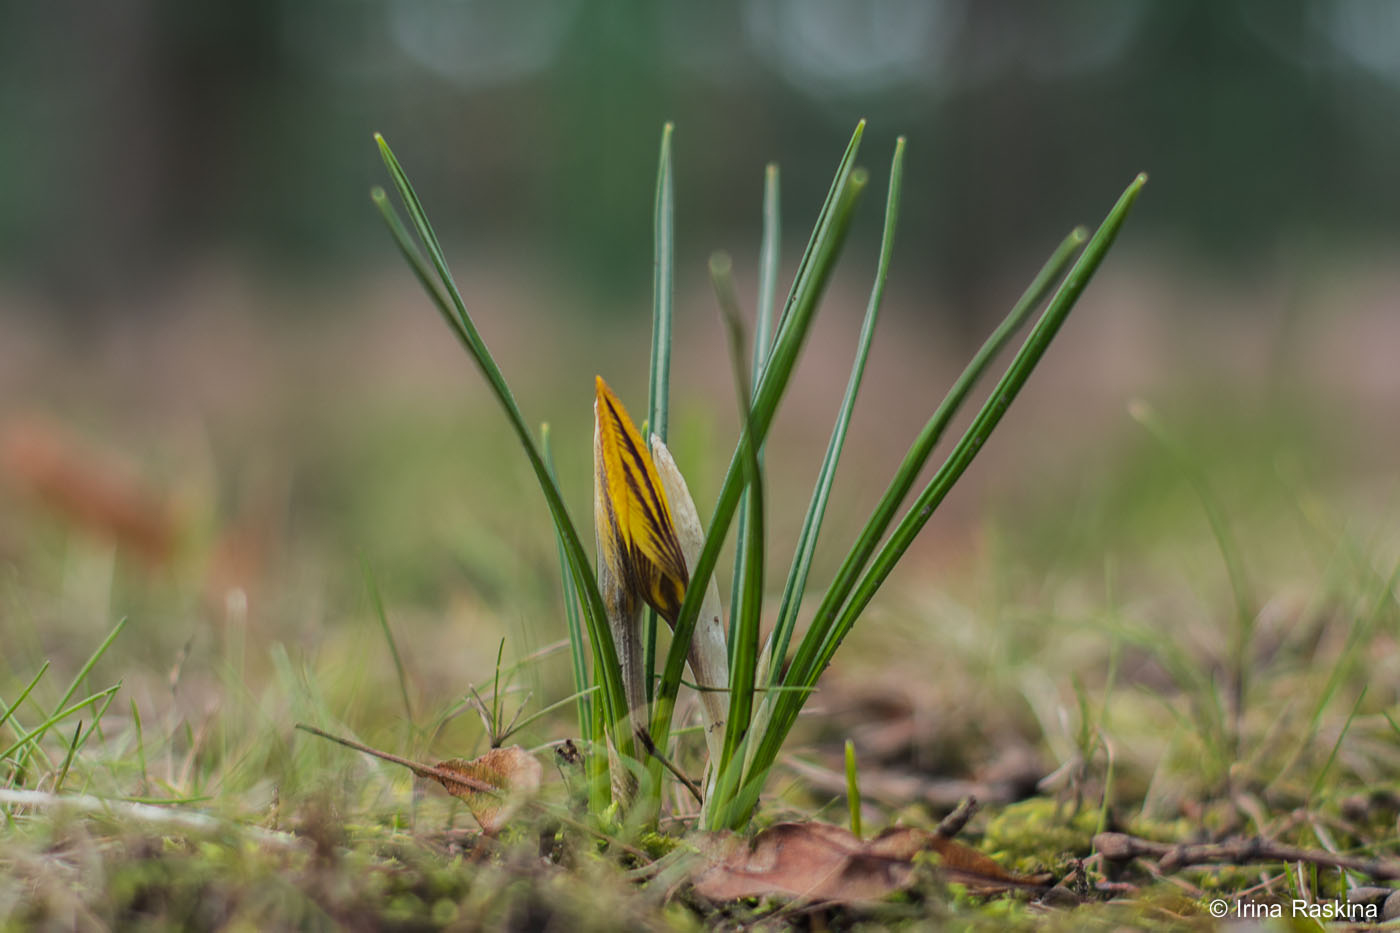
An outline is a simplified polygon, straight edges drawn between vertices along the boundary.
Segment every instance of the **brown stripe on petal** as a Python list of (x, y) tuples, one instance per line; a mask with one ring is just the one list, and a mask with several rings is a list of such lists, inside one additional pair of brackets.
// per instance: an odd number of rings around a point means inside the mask
[(652, 591), (652, 595), (648, 602), (673, 628), (678, 618), (684, 595), (684, 589), (672, 577), (659, 577)]
[(660, 567), (663, 573), (686, 581), (688, 575), (684, 557), (671, 524), (668, 506), (648, 454), (640, 444), (640, 439), (625, 412), (619, 414), (620, 404), (614, 397), (604, 398), (616, 427), (618, 444), (624, 454), (623, 471), (633, 501), (638, 507), (630, 510), (629, 519), (640, 520), (642, 527), (628, 528), (629, 536), (635, 540), (647, 542), (642, 548), (644, 555)]

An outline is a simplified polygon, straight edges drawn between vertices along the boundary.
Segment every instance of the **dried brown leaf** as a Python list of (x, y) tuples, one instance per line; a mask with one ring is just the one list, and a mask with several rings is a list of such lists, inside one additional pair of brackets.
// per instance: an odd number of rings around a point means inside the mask
[(780, 823), (761, 831), (751, 842), (731, 833), (705, 834), (697, 839), (704, 861), (692, 877), (695, 891), (717, 902), (749, 897), (776, 896), (820, 902), (854, 903), (878, 900), (909, 885), (913, 877), (913, 857), (922, 852), (937, 852), (945, 875), (980, 893), (995, 893), (1011, 889), (1044, 887), (1049, 878), (1015, 876), (978, 851), (932, 832), (905, 827), (893, 827), (871, 841), (862, 841), (843, 828), (823, 823)]
[(423, 774), (438, 781), (449, 793), (465, 802), (484, 832), (490, 835), (497, 834), (514, 815), (529, 796), (539, 788), (542, 777), (542, 767), (536, 758), (517, 745), (505, 748), (496, 748), (473, 760), (453, 759), (441, 762)]

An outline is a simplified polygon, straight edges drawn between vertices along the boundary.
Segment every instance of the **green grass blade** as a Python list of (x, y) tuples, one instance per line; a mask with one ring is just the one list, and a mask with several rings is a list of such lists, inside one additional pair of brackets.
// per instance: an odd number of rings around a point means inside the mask
[(503, 637), (499, 640), (493, 679), (492, 702), (490, 713), (490, 729), (493, 747), (499, 744), (498, 738), (499, 730), (502, 719), (500, 705), (500, 677), (501, 663), (504, 651), (505, 638)]
[(36, 744), (52, 727), (80, 710), (93, 705), (114, 694), (123, 685), (119, 682), (112, 686), (89, 696), (82, 700), (62, 708), (35, 727), (22, 735), (13, 742), (11, 746), (0, 752), (1, 761), (27, 745)]
[(95, 711), (92, 725), (84, 732), (78, 732), (79, 737), (72, 749), (73, 754), (80, 752), (94, 733), (103, 736), (101, 724), (107, 710), (115, 699), (116, 691), (112, 690), (104, 696)]
[(663, 128), (657, 177), (654, 210), (653, 325), (651, 349), (648, 412), (650, 431), (665, 441), (667, 437), (669, 404), (671, 339), (674, 296), (674, 220), (675, 204), (672, 165), (672, 144), (673, 124), (667, 123)]
[(1400, 562), (1397, 562), (1388, 576), (1383, 579), (1370, 609), (1353, 618), (1341, 653), (1331, 665), (1326, 683), (1318, 693), (1307, 726), (1296, 738), (1293, 751), (1280, 767), (1275, 768), (1264, 788), (1272, 787), (1289, 774), (1293, 766), (1312, 745), (1321, 726), (1322, 717), (1338, 689), (1349, 679), (1364, 675), (1356, 671), (1355, 664), (1357, 654), (1370, 645), (1372, 632), (1400, 580)]
[(138, 705), (135, 699), (131, 699), (130, 706), (135, 734), (137, 759), (141, 775), (141, 780), (143, 788), (149, 783), (147, 761), (144, 745), (144, 736), (142, 722)]
[(90, 656), (74, 677), (57, 705), (60, 708), (69, 701), (92, 670), (126, 626), (128, 619), (122, 618)]
[(778, 164), (771, 163), (766, 167), (762, 214), (762, 229), (759, 256), (758, 294), (753, 355), (754, 359), (753, 378), (757, 380), (765, 362), (770, 348), (781, 248), (780, 179)]
[[(420, 200), (397, 158), (381, 135), (374, 134), (381, 156), (400, 195), (415, 230), (445, 290), (451, 304), (448, 311), (454, 315), (470, 342), (472, 351), (488, 380), (499, 390), (510, 396), (509, 389), (469, 314), (452, 277), (443, 251)], [(512, 397), (509, 404), (515, 405)]]
[[(964, 435), (877, 554), (837, 618), (828, 624), (821, 618), (822, 608), (801, 644), (783, 684), (791, 686), (813, 686), (849, 630), (940, 503), (968, 467), (1031, 374), (1108, 251), (1147, 179), (1140, 174), (1127, 188), (1069, 272), (1021, 348)], [(780, 695), (777, 710), (760, 743), (749, 780), (762, 782), (801, 706), (803, 693)]]
[[(1060, 243), (1011, 310), (971, 359), (913, 443), (862, 531), (844, 559), (814, 616), (813, 627), (828, 625), (845, 600), (953, 418), (990, 365), (1034, 312), (1039, 308), (1065, 273), (1079, 248), (1087, 238), (1087, 231), (1077, 227)], [(775, 671), (780, 669), (785, 654), (785, 650), (774, 653), (772, 663)]]
[(432, 300), (456, 332), (496, 396), (536, 476), (565, 550), (576, 588), (582, 597), (583, 615), (603, 688), (602, 694), (609, 727), (615, 731), (620, 752), (631, 755), (634, 745), (630, 729), (617, 727), (626, 720), (626, 705), (615, 646), (607, 626), (604, 607), (580, 538), (556, 483), (551, 479), (530, 432), (501, 371), (484, 344), (447, 269), (439, 242), (403, 169), (383, 138), (375, 135), (381, 155), (445, 292), (437, 290), (411, 238), (381, 190), (371, 193), (400, 249)]
[(384, 189), (377, 186), (371, 189), (371, 200), (379, 211), (397, 246), (422, 287), (429, 295), (434, 306), (475, 359), (476, 355), (471, 335), (454, 313), (450, 301), (442, 295), (427, 263), (417, 246), (413, 236), (403, 224), (396, 210), (390, 202)]
[(587, 747), (587, 758), (585, 764), (585, 771), (588, 777), (589, 811), (594, 814), (603, 814), (612, 802), (612, 791), (609, 777), (610, 767), (604, 735), (606, 728), (604, 705), (600, 703), (593, 703), (591, 709), (593, 718), (590, 730), (594, 738)]
[(781, 668), (795, 627), (835, 474), (867, 361), (884, 292), (892, 254), (901, 195), (905, 141), (902, 136), (897, 142), (891, 166), (883, 231), (876, 276), (869, 299), (845, 393), (801, 528), (794, 557), (783, 591), (773, 634), (770, 638), (768, 656), (770, 683), (777, 683), (781, 678)]
[[(671, 338), (674, 300), (674, 189), (671, 143), (674, 125), (668, 122), (663, 128), (654, 202), (653, 285), (653, 322), (649, 377), (648, 430), (665, 441), (668, 437)], [(643, 664), (645, 696), (650, 703), (654, 692), (658, 619), (655, 610), (648, 607), (644, 613), (643, 630)]]
[(3, 727), (37, 685), (49, 668), (51, 663), (46, 659), (38, 671), (18, 696), (12, 705), (6, 707), (2, 700), (0, 700), (0, 727)]
[[(593, 721), (591, 691), (585, 652), (584, 634), (579, 614), (578, 594), (569, 571), (569, 565), (563, 540), (556, 529), (556, 543), (561, 572), (561, 586), (569, 638), (571, 664), (575, 693), (578, 699), (577, 710), (580, 737), (587, 743), (594, 739), (592, 728)], [(541, 429), (541, 447), (546, 466), (552, 479), (557, 483), (557, 473), (553, 457), (549, 424), (542, 424)]]
[(409, 693), (408, 680), (404, 664), (391, 628), (377, 582), (367, 558), (361, 555), (361, 567), (367, 593), (389, 649), (396, 673), (406, 717), (411, 731), (416, 727)]
[[(89, 657), (74, 677), (56, 706), (61, 709), (69, 701), (89, 675), (94, 667), (106, 653), (116, 639), (127, 625), (128, 619), (124, 617), (114, 627)], [(37, 743), (21, 757), (19, 764), (21, 767), (27, 762), (30, 751), (38, 748)]]
[(802, 672), (798, 685), (811, 685), (842, 639), (945, 496), (969, 466), (1032, 373), (1109, 250), (1147, 178), (1140, 174), (1128, 187), (1082, 253), (1003, 376), (947, 460), (924, 489), (874, 559), (826, 641), (815, 667)]
[(1242, 552), (1233, 535), (1223, 507), (1202, 470), (1190, 455), (1184, 443), (1180, 441), (1146, 402), (1138, 400), (1129, 405), (1130, 414), (1175, 461), (1196, 494), (1222, 557), (1235, 605), (1235, 617), (1230, 646), (1230, 700), (1234, 721), (1229, 739), (1232, 746), (1237, 745), (1248, 689), (1251, 644), (1253, 640), (1255, 614), (1243, 563)]
[[(857, 126), (837, 171), (830, 204), (825, 206), (787, 303), (786, 327), (781, 328), (758, 384), (750, 419), (756, 443), (761, 446), (788, 381), (818, 305), (845, 240), (855, 208), (869, 178), (854, 168), (854, 160), (864, 128), (863, 122)], [(674, 629), (672, 643), (658, 688), (653, 723), (654, 735), (665, 743), (689, 641), (692, 636), (702, 598), (744, 485), (741, 452), (734, 452), (707, 533), (705, 545), (691, 573), (691, 580)]]
[(1253, 602), (1243, 565), (1242, 552), (1232, 533), (1220, 501), (1183, 443), (1167, 426), (1148, 403), (1137, 399), (1129, 405), (1129, 413), (1177, 463), (1196, 492), (1225, 566), (1237, 614), (1240, 619), (1250, 619), (1253, 615)]
[(576, 701), (583, 701), (600, 688), (593, 686), (577, 692), (547, 705), (514, 723), (500, 735), (500, 741), (503, 743), (516, 734), (558, 709)]
[(657, 640), (657, 616), (654, 609), (647, 607), (643, 615), (643, 650), (644, 694), (648, 702), (652, 700), (655, 688), (655, 679)]
[[(752, 368), (753, 380), (758, 381), (767, 357), (771, 338), (780, 252), (780, 211), (779, 170), (775, 162), (766, 166), (763, 200), (762, 231), (759, 255), (759, 281)], [(743, 548), (735, 548), (730, 607), (738, 605), (743, 584)], [(746, 491), (739, 504), (735, 539), (743, 542), (746, 529)], [(731, 614), (729, 636), (731, 650), (730, 665), (732, 670), (734, 661), (732, 650), (734, 643), (733, 617)], [(759, 459), (762, 464), (763, 450), (760, 446)]]
[(83, 724), (80, 720), (75, 729), (72, 739), (69, 744), (58, 776), (54, 783), (54, 794), (61, 793), (79, 744), (79, 740), (82, 735), (82, 728)]
[(1342, 743), (1349, 732), (1355, 717), (1366, 695), (1367, 686), (1363, 685), (1351, 710), (1330, 751), (1329, 756), (1317, 775), (1304, 802), (1304, 806), (1308, 806), (1317, 796), (1321, 789), (1325, 778), (1335, 762)]
[(837, 170), (804, 249), (796, 274), (779, 318), (769, 355), (784, 338), (784, 331), (794, 324), (795, 298), (809, 289), (808, 278), (820, 270), (816, 259), (819, 245), (829, 237), (834, 214), (855, 167), (854, 163), (863, 136), (865, 121), (861, 120), (857, 125)]
[(710, 261), (710, 274), (727, 332), (742, 420), (740, 445), (747, 482), (747, 523), (739, 545), (743, 553), (743, 586), (739, 601), (731, 606), (732, 631), (730, 682), (730, 701), (721, 758), (716, 764), (720, 782), (715, 790), (721, 802), (729, 796), (721, 789), (727, 781), (737, 781), (738, 769), (729, 767), (747, 734), (751, 720), (759, 641), (761, 603), (764, 573), (763, 481), (751, 416), (751, 396), (742, 319), (732, 275), (732, 264), (728, 256), (717, 253)]
[[(864, 172), (854, 170), (854, 159), (864, 127), (863, 121), (856, 129), (838, 171), (830, 210), (824, 209), (805, 263), (799, 272), (788, 302), (788, 311), (756, 390), (750, 418), (755, 443), (761, 445), (786, 386), (824, 289), (844, 243), (856, 205), (868, 179)], [(734, 452), (708, 529), (706, 543), (697, 561), (674, 630), (673, 638), (657, 693), (652, 737), (664, 748), (689, 643), (705, 589), (744, 486), (742, 453)]]

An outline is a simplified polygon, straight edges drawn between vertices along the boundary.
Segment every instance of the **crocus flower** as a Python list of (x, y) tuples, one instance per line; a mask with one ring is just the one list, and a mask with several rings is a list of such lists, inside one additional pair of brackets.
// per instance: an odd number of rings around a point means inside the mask
[[(692, 498), (665, 444), (655, 435), (647, 446), (620, 401), (600, 376), (596, 381), (594, 453), (595, 459), (595, 524), (599, 584), (616, 648), (633, 728), (639, 736), (646, 736), (648, 713), (644, 689), (640, 616), (642, 605), (649, 605), (674, 628), (689, 580), (689, 567), (703, 546), (704, 536)], [(710, 579), (688, 655), (692, 675), (703, 689), (701, 694), (706, 738), (714, 761), (722, 738), (728, 674), (722, 610), (716, 584)]]

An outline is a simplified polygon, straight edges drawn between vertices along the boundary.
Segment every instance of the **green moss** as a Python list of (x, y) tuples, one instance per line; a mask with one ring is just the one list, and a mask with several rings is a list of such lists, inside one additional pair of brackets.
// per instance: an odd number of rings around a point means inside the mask
[(641, 835), (637, 841), (638, 846), (646, 852), (651, 858), (659, 858), (672, 852), (681, 842), (677, 837), (665, 835), (655, 831), (647, 831)]
[(431, 919), (434, 924), (445, 926), (456, 921), (459, 913), (457, 904), (452, 900), (444, 898), (437, 901), (433, 906)]
[(1098, 813), (1085, 810), (1071, 816), (1062, 806), (1047, 798), (1033, 798), (1006, 807), (990, 819), (985, 830), (984, 847), (1003, 864), (1014, 871), (1029, 873), (1050, 869), (1067, 859), (1087, 856), (1091, 851), (1091, 841), (1098, 824)]
[(1131, 821), (1126, 830), (1129, 834), (1153, 841), (1172, 844), (1190, 841), (1193, 834), (1199, 831), (1199, 826), (1186, 819), (1168, 820), (1155, 820), (1140, 818)]

